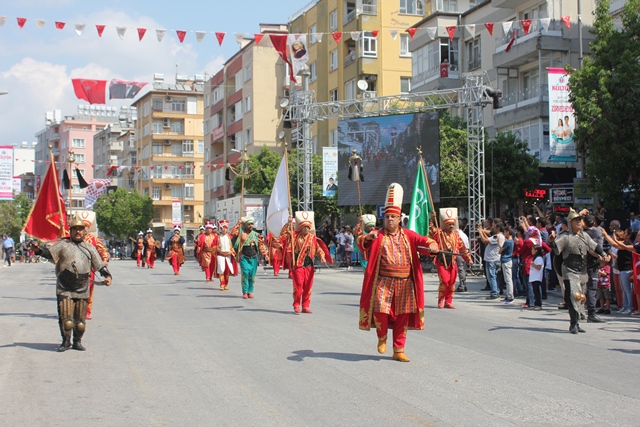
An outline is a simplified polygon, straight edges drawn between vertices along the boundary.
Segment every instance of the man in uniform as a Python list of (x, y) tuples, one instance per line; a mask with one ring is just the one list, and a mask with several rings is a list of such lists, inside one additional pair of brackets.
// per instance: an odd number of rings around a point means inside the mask
[[(81, 342), (86, 326), (86, 318), (89, 293), (89, 278), (92, 269), (101, 273), (105, 278), (105, 285), (109, 286), (112, 280), (111, 275), (101, 258), (97, 250), (90, 244), (85, 241), (85, 223), (77, 216), (69, 223), (70, 231), (70, 238), (62, 240), (53, 246), (41, 248), (34, 242), (36, 254), (52, 260), (56, 265), (56, 289), (59, 319), (59, 325), (62, 337), (62, 343), (57, 350), (63, 352), (72, 347), (77, 350), (84, 352), (85, 348)], [(73, 345), (71, 344), (72, 332), (73, 330)]]
[(138, 235), (136, 242), (135, 241), (136, 255), (137, 266), (140, 267), (140, 266), (145, 267), (145, 258), (143, 257), (144, 245), (145, 241), (144, 240), (144, 234), (141, 230), (138, 234)]
[[(208, 221), (205, 225), (205, 233), (200, 235), (198, 239), (197, 249), (199, 253), (198, 257), (201, 268), (205, 273), (206, 281), (212, 281), (216, 274), (216, 264), (218, 244), (218, 235), (213, 232), (214, 227), (212, 222)], [(222, 284), (220, 289), (223, 289)]]
[(153, 269), (154, 267), (156, 255), (156, 242), (153, 236), (153, 231), (150, 227), (147, 231), (147, 236), (145, 237), (145, 241), (144, 245), (146, 249), (146, 259), (147, 267)]
[[(441, 221), (444, 228), (436, 228), (434, 224), (429, 230), (431, 236), (438, 244), (438, 250), (456, 254), (461, 253), (464, 260), (473, 266), (473, 261), (469, 253), (455, 227), (457, 220), (457, 209), (453, 208), (445, 208), (441, 210)], [(435, 263), (439, 279), (438, 298), (438, 308), (443, 308), (454, 309), (452, 302), (454, 294), (458, 270), (457, 263), (457, 256), (449, 254), (440, 253), (435, 259)]]
[[(110, 258), (108, 250), (101, 239), (90, 232), (95, 230), (95, 213), (92, 211), (82, 211), (77, 213), (85, 225), (85, 241), (95, 247), (105, 265), (108, 266), (109, 258)], [(88, 320), (92, 318), (92, 309), (94, 289), (94, 285), (93, 281), (95, 278), (95, 271), (92, 269), (90, 276), (89, 289), (89, 294), (86, 318)]]
[(589, 235), (582, 231), (582, 217), (575, 210), (571, 209), (568, 218), (570, 232), (557, 238), (554, 230), (549, 238), (551, 245), (556, 254), (561, 255), (563, 260), (562, 267), (562, 277), (564, 281), (565, 289), (564, 300), (568, 307), (570, 318), (570, 326), (569, 331), (573, 334), (587, 332), (579, 326), (579, 314), (581, 310), (581, 305), (586, 300), (586, 296), (583, 292), (583, 287), (587, 282), (587, 255), (594, 252), (601, 259), (608, 258), (600, 245), (594, 242)]
[(181, 229), (179, 226), (174, 226), (174, 234), (171, 238), (168, 243), (169, 247), (169, 251), (166, 258), (172, 266), (174, 271), (174, 276), (179, 274), (180, 267), (185, 261), (183, 246), (185, 242), (184, 238), (180, 235)]
[(368, 255), (369, 262), (364, 277), (360, 302), (359, 328), (368, 331), (372, 326), (376, 328), (378, 339), (378, 353), (386, 352), (387, 330), (390, 325), (393, 329), (394, 360), (405, 362), (410, 360), (404, 353), (407, 329), (424, 329), (424, 293), (422, 268), (418, 254), (418, 246), (427, 248), (431, 254), (438, 254), (438, 244), (431, 238), (400, 227), (403, 190), (399, 184), (393, 183), (388, 187), (385, 205), (385, 228), (366, 234), (363, 246)]
[(205, 227), (206, 226), (202, 225), (199, 228), (199, 232), (198, 236), (194, 239), (194, 255), (199, 264), (200, 262), (200, 256), (201, 254), (199, 248), (199, 244), (200, 236), (204, 235), (205, 233)]
[(269, 264), (273, 266), (274, 276), (278, 276), (283, 259), (283, 246), (280, 238), (273, 235), (273, 233), (268, 233), (265, 239), (265, 243), (268, 247), (269, 259)]
[(366, 270), (368, 263), (368, 253), (364, 249), (364, 244), (366, 235), (371, 232), (375, 230), (376, 221), (376, 217), (370, 214), (366, 214), (361, 216), (360, 220), (354, 229), (354, 234), (356, 238), (356, 245), (361, 255), (360, 258), (360, 263), (364, 270)]
[(220, 284), (221, 290), (228, 290), (229, 276), (237, 276), (238, 268), (235, 258), (235, 251), (234, 251), (230, 235), (228, 234), (229, 222), (228, 220), (219, 220), (219, 230), (220, 232), (218, 242), (216, 266), (217, 270), (216, 273), (220, 280)]
[(291, 225), (293, 218), (289, 217), (289, 222), (282, 229), (281, 234), (283, 241), (286, 241), (285, 245), (292, 248), (292, 264), (290, 269), (293, 282), (293, 307), (295, 313), (312, 313), (310, 306), (310, 301), (315, 272), (314, 259), (317, 254), (323, 263), (332, 262), (328, 249), (322, 240), (316, 237), (315, 233), (309, 232), (313, 227), (313, 212), (297, 212), (299, 228), (299, 231), (295, 231), (291, 232)]
[(257, 232), (253, 230), (254, 222), (253, 218), (249, 217), (242, 217), (236, 225), (231, 231), (231, 236), (234, 240), (234, 249), (236, 253), (236, 260), (240, 266), (243, 297), (245, 299), (250, 298), (254, 298), (253, 293), (258, 264), (258, 250), (264, 257), (268, 257), (267, 251), (262, 238)]

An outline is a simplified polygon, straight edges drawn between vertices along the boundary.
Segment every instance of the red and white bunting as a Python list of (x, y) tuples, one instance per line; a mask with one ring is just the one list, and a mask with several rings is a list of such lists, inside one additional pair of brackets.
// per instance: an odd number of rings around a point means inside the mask
[(120, 39), (124, 39), (124, 36), (127, 30), (127, 27), (116, 27), (116, 31)]
[(377, 38), (379, 31), (377, 30), (372, 30), (371, 33), (373, 37), (377, 39)]
[(342, 32), (335, 32), (331, 33), (333, 38), (336, 43), (339, 43), (341, 39), (342, 35)]
[(259, 44), (262, 39), (264, 35), (262, 34), (254, 34), (255, 43), (258, 44)]
[(176, 30), (177, 37), (180, 43), (183, 43), (186, 35), (186, 31), (182, 30)]
[(96, 27), (97, 32), (99, 37), (102, 37), (104, 30), (106, 26), (104, 25), (95, 25)]
[(42, 20), (38, 19), (36, 20), (36, 24), (39, 28), (43, 28), (45, 26), (46, 22), (46, 20)]
[(566, 26), (566, 27), (570, 29), (571, 25), (571, 20), (570, 16), (563, 16), (562, 15), (561, 20)]
[(361, 32), (359, 31), (355, 31), (357, 32), (350, 32), (350, 34), (351, 38), (355, 41), (358, 41), (361, 35)]
[(413, 40), (415, 36), (415, 34), (417, 30), (416, 28), (410, 28), (406, 30), (409, 34), (412, 41)]
[(513, 23), (513, 21), (506, 21), (508, 22), (503, 22), (502, 25), (503, 32), (505, 36), (508, 35), (508, 34), (512, 27)]
[(438, 28), (436, 27), (427, 27), (427, 35), (429, 36), (430, 40), (434, 40), (437, 33)]
[(142, 40), (146, 33), (147, 29), (145, 28), (137, 28), (138, 38), (139, 36), (139, 41), (143, 41)]
[(204, 38), (206, 34), (206, 32), (204, 31), (195, 31), (196, 39), (198, 43), (201, 43)]
[(235, 39), (238, 44), (239, 47), (242, 48), (244, 40), (244, 33), (234, 33), (234, 35)]
[(5, 23), (7, 18), (6, 16), (0, 16), (0, 27), (4, 26)]
[(22, 29), (27, 21), (27, 19), (25, 18), (17, 17), (17, 22), (20, 29)]
[(451, 41), (453, 41), (455, 34), (456, 34), (457, 26), (447, 26), (446, 29), (448, 34)]
[(218, 42), (221, 47), (222, 44), (226, 33), (222, 32), (216, 32), (215, 35)]
[(488, 31), (491, 37), (493, 35), (494, 23), (495, 22), (489, 22), (484, 24)]
[(156, 29), (156, 34), (158, 42), (161, 42), (164, 37), (165, 33), (166, 35), (166, 30), (162, 29)]
[(74, 26), (76, 32), (78, 36), (81, 36), (86, 26), (85, 24), (81, 23), (76, 23)]
[(551, 18), (543, 18), (539, 20), (543, 31), (546, 32), (547, 32), (550, 25)]
[(57, 21), (55, 21), (55, 25), (56, 29), (63, 30), (66, 24), (65, 22)]
[(529, 34), (530, 29), (532, 21), (531, 19), (525, 19), (527, 20), (522, 20), (521, 23), (523, 29), (525, 33), (525, 35)]
[(397, 37), (399, 32), (398, 30), (389, 30), (389, 32), (391, 36), (395, 41)]
[[(320, 42), (321, 44), (324, 33), (315, 33), (313, 34), (316, 39), (319, 44)], [(377, 31), (376, 32), (377, 34)]]
[(465, 25), (465, 28), (467, 32), (468, 32), (471, 38), (474, 38), (476, 33), (476, 25), (474, 24), (470, 25)]

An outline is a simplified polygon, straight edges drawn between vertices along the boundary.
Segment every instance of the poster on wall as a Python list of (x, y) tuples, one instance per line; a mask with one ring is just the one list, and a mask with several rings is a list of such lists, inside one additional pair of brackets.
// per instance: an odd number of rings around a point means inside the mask
[(338, 147), (323, 147), (323, 196), (328, 197), (334, 197), (338, 188)]
[(180, 200), (173, 200), (172, 203), (172, 221), (173, 227), (178, 226), (182, 226), (182, 205)]
[(13, 200), (13, 146), (0, 146), (0, 200)]
[(574, 140), (575, 118), (572, 105), (569, 100), (568, 76), (563, 68), (548, 68), (548, 75), (549, 101), (549, 122), (550, 130), (549, 134), (550, 148), (549, 162), (577, 162), (576, 145)]

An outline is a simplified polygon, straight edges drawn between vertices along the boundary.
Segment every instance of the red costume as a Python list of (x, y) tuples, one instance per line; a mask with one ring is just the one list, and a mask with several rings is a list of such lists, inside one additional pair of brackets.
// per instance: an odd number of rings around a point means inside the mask
[(283, 260), (283, 246), (280, 238), (275, 237), (271, 232), (265, 237), (265, 242), (268, 248), (269, 258), (269, 263), (273, 266), (274, 272), (274, 276), (278, 276)]
[(155, 240), (152, 236), (150, 230), (148, 236), (146, 239), (146, 260), (148, 268), (154, 268), (155, 262), (156, 253), (155, 248), (156, 250), (156, 244)]
[[(95, 247), (102, 260), (106, 267), (108, 264), (110, 258), (108, 250), (104, 245), (101, 239), (89, 233), (85, 233), (85, 241)], [(92, 308), (94, 288), (95, 271), (92, 269), (90, 274), (89, 291), (89, 295), (86, 318), (91, 320), (92, 316)], [(89, 228), (89, 225), (86, 226)]]
[(179, 235), (180, 230), (179, 228), (174, 230), (174, 234), (169, 241), (169, 246), (170, 250), (167, 254), (166, 259), (169, 261), (173, 268), (175, 276), (179, 274), (180, 267), (185, 261), (183, 246), (184, 244), (184, 238)]
[[(206, 281), (212, 281), (213, 277), (217, 277), (216, 270), (216, 264), (218, 245), (218, 235), (214, 233), (204, 234), (200, 235), (198, 241), (199, 261), (202, 271), (205, 271)], [(212, 229), (208, 223), (207, 225), (208, 229)]]
[(145, 265), (145, 261), (142, 255), (143, 254), (144, 244), (144, 239), (142, 234), (139, 234), (136, 244), (137, 254), (137, 266), (140, 267), (140, 266), (144, 267)]

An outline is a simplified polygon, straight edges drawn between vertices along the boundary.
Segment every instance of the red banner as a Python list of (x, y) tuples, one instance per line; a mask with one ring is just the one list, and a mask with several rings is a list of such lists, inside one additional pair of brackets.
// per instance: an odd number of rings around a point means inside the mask
[(489, 22), (484, 24), (488, 31), (491, 36), (492, 36), (493, 32), (494, 24), (493, 22)]
[(105, 90), (107, 81), (105, 80), (76, 79), (72, 79), (75, 94), (78, 99), (82, 99), (87, 101), (91, 104), (105, 104), (106, 100)]

